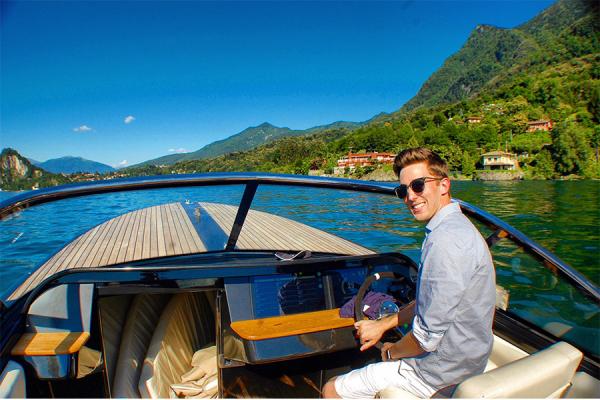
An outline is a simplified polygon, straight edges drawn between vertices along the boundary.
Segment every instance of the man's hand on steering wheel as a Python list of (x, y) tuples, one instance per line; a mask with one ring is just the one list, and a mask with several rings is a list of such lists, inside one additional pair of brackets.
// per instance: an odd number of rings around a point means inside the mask
[(398, 323), (398, 314), (385, 317), (378, 320), (363, 320), (355, 322), (354, 326), (357, 330), (357, 334), (360, 339), (361, 346), (359, 351), (364, 351), (379, 343), (386, 331), (394, 328)]
[[(397, 273), (389, 271), (377, 273), (367, 277), (360, 287), (355, 297), (354, 304), (355, 322), (354, 326), (357, 328), (357, 332), (361, 345), (360, 350), (363, 351), (375, 345), (379, 350), (383, 344), (381, 340), (386, 331), (390, 330), (398, 325), (398, 314), (395, 314), (375, 320), (365, 320), (365, 316), (363, 310), (363, 300), (368, 289), (374, 281), (384, 278), (391, 279), (404, 280), (405, 278)], [(401, 336), (401, 332), (397, 333)]]

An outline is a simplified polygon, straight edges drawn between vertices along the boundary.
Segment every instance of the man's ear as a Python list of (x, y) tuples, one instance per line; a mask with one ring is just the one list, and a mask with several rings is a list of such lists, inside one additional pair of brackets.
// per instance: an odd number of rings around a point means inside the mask
[(440, 182), (442, 193), (440, 194), (445, 195), (449, 194), (451, 186), (451, 182), (449, 178), (443, 178)]

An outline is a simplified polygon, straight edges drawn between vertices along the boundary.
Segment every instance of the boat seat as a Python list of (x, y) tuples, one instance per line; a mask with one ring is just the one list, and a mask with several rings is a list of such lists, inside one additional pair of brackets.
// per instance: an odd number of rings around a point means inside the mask
[(520, 359), (529, 355), (528, 353), (505, 340), (495, 335), (494, 335), (492, 351), (490, 355), (484, 372), (486, 372), (507, 364), (510, 362)]
[(144, 358), (146, 354), (156, 325), (171, 296), (166, 294), (137, 294), (131, 302), (121, 337), (114, 375), (114, 380), (110, 396), (117, 398), (139, 398), (138, 383)]
[(469, 398), (554, 398), (561, 397), (570, 386), (583, 355), (578, 349), (565, 342), (558, 342), (550, 347), (482, 374), (469, 378), (457, 386), (452, 397)]
[(112, 392), (112, 388), (114, 380), (116, 367), (123, 330), (127, 320), (127, 314), (134, 295), (118, 295), (116, 296), (102, 297), (98, 299), (99, 313), (102, 335), (102, 346), (104, 354), (105, 366), (105, 373), (108, 386)]
[[(521, 358), (528, 356), (529, 354), (505, 340), (495, 335), (494, 336), (493, 347), (484, 372), (486, 372)], [(378, 396), (381, 398), (417, 398), (413, 394), (394, 387), (390, 387), (380, 392)]]
[[(550, 398), (561, 397), (571, 384), (574, 375), (583, 355), (579, 350), (565, 342), (560, 342), (531, 355), (517, 359), (478, 375), (468, 378), (457, 386), (452, 395), (453, 398)], [(396, 388), (388, 388), (378, 394), (380, 398), (414, 398), (415, 396)]]
[[(152, 337), (144, 362), (138, 385), (139, 392), (142, 398), (169, 398), (175, 396), (171, 389), (171, 385), (181, 382), (181, 377), (189, 371), (194, 353), (198, 350), (214, 343), (215, 338), (214, 315), (207, 297), (206, 293), (181, 293), (173, 296), (164, 310)], [(216, 350), (213, 360), (216, 364)]]

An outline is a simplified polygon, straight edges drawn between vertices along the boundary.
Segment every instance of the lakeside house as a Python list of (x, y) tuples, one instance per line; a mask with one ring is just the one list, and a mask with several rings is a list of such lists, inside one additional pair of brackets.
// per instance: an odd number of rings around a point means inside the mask
[(468, 124), (481, 123), (483, 117), (479, 116), (470, 116), (468, 117), (467, 117), (466, 121)]
[(546, 131), (550, 131), (552, 129), (553, 125), (552, 121), (548, 120), (538, 120), (534, 121), (530, 121), (527, 123), (528, 127), (527, 128), (527, 132), (532, 132), (540, 130)]
[(342, 174), (346, 168), (352, 170), (358, 167), (372, 166), (376, 164), (393, 164), (396, 154), (383, 152), (355, 153), (349, 153), (337, 161), (337, 167), (334, 168), (334, 174)]
[(516, 155), (514, 154), (502, 151), (495, 151), (482, 154), (482, 163), (485, 170), (515, 170), (519, 168), (519, 164)]

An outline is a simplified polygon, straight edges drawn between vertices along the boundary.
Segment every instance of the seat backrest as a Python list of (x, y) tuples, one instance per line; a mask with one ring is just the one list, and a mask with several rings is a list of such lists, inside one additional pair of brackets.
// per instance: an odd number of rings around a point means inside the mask
[(482, 374), (471, 377), (459, 384), (452, 395), (456, 398), (537, 398), (560, 397), (570, 385), (579, 364), (583, 356), (579, 350), (565, 342), (560, 342), (531, 355), (509, 363)]
[(215, 340), (214, 317), (205, 293), (181, 293), (173, 296), (165, 308), (155, 329), (145, 357), (138, 384), (139, 392), (142, 398), (168, 398), (172, 396), (170, 385), (181, 382), (181, 376), (191, 368), (191, 361), (195, 351), (204, 347)]
[(155, 328), (164, 309), (171, 296), (167, 294), (138, 294), (132, 301), (127, 313), (126, 320), (119, 346), (118, 358), (116, 362), (114, 380), (111, 392), (111, 396), (115, 398), (139, 398), (138, 381), (142, 370), (143, 362)]

